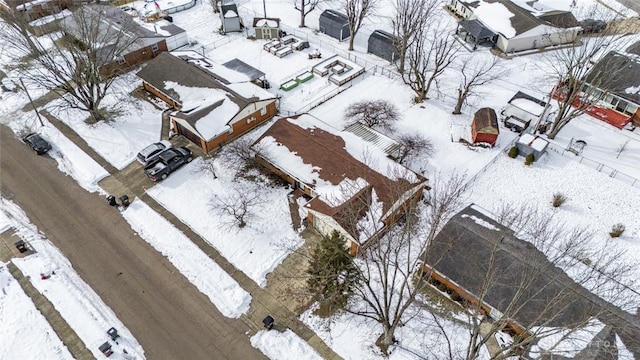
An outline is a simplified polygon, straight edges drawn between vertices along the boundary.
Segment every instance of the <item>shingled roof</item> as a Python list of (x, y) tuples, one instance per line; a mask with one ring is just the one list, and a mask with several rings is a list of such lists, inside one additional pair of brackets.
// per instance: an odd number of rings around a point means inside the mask
[[(294, 118), (280, 118), (255, 142), (260, 144), (267, 160), (277, 167), (304, 183), (318, 194), (308, 205), (309, 208), (332, 217), (357, 240), (359, 235), (353, 224), (354, 217), (367, 211), (374, 197), (383, 204), (382, 213), (385, 214), (401, 197), (406, 192), (426, 182), (422, 177), (387, 158), (386, 154), (373, 144), (369, 144), (352, 133), (335, 129), (308, 114), (304, 114)], [(275, 153), (285, 148), (288, 152), (299, 159), (301, 165), (295, 166), (287, 163), (287, 159)], [(353, 154), (354, 150), (368, 154), (371, 164), (367, 165)]]
[(595, 64), (586, 77), (586, 82), (600, 89), (605, 90), (636, 104), (640, 104), (640, 57), (632, 54), (626, 54), (614, 51), (611, 51)]
[(501, 225), (475, 205), (470, 205), (458, 213), (446, 224), (433, 241), (426, 255), (426, 263), (438, 272), (498, 311), (505, 313), (525, 328), (532, 326), (567, 327), (585, 322), (597, 313), (590, 301), (585, 300), (590, 295), (587, 290), (579, 286), (532, 244), (516, 237), (513, 231)]
[[(199, 67), (166, 52), (163, 52), (150, 61), (136, 75), (155, 88), (178, 102), (182, 102), (181, 96), (174, 88), (166, 86), (168, 82), (174, 82), (186, 86), (196, 88), (209, 88), (222, 89), (232, 94), (231, 90)], [(243, 99), (239, 96), (235, 96), (238, 102), (244, 105), (248, 103), (247, 99)]]

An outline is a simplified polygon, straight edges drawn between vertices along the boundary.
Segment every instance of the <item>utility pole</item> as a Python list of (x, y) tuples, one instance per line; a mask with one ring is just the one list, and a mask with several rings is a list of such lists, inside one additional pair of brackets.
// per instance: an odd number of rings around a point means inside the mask
[(20, 84), (21, 82), (22, 87), (25, 91), (27, 95), (29, 101), (33, 109), (36, 114), (38, 119), (41, 126), (44, 127), (44, 124), (42, 119), (35, 105), (34, 104), (32, 99), (26, 87), (23, 82), (22, 78), (19, 78)]

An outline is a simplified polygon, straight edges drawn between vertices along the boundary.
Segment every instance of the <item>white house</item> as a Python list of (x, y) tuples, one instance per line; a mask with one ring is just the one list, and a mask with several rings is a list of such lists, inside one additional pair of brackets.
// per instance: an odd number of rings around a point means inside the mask
[(513, 0), (481, 0), (471, 1), (449, 0), (448, 7), (452, 13), (466, 20), (478, 19), (484, 26), (498, 34), (494, 45), (505, 53), (510, 53), (535, 49), (564, 44), (573, 42), (581, 28), (572, 13), (568, 11), (557, 10), (537, 1)]

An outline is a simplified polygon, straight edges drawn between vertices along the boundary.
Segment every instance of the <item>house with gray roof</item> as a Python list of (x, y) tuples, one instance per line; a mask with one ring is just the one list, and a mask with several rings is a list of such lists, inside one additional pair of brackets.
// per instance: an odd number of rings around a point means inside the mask
[(585, 79), (583, 93), (587, 99), (594, 99), (593, 111), (586, 111), (591, 115), (619, 128), (622, 128), (632, 121), (635, 126), (640, 126), (640, 41), (631, 45), (623, 51), (611, 51), (599, 60), (590, 70)]
[(274, 95), (251, 82), (251, 77), (201, 57), (190, 57), (186, 52), (179, 57), (167, 52), (160, 54), (136, 74), (143, 80), (143, 88), (161, 99), (177, 110), (170, 114), (171, 128), (177, 134), (183, 135), (206, 152), (215, 150), (238, 137), (274, 116), (277, 110), (277, 100)]
[(106, 5), (91, 4), (82, 6), (71, 15), (64, 18), (60, 21), (60, 26), (66, 35), (88, 46), (92, 46), (100, 65), (100, 73), (107, 76), (118, 74), (155, 57), (162, 52), (172, 50), (186, 44), (187, 39), (185, 30), (168, 22), (149, 24), (138, 22), (128, 13), (117, 7)]
[(478, 24), (465, 22), (463, 27), (479, 34), (487, 32), (481, 28), (485, 27), (496, 34), (495, 46), (506, 53), (511, 53), (560, 45), (574, 42), (581, 28), (571, 12), (557, 10), (535, 1), (515, 0), (478, 0), (474, 1), (448, 0), (447, 8), (455, 15), (465, 20), (477, 20), (483, 25), (478, 28)]
[[(604, 300), (577, 283), (530, 242), (520, 239), (514, 231), (498, 222), (492, 214), (476, 205), (471, 204), (456, 214), (448, 221), (430, 244), (423, 256), (422, 274), (433, 284), (443, 285), (452, 296), (474, 309), (479, 309), (488, 321), (505, 321), (505, 332), (521, 335), (526, 338), (530, 337), (536, 328), (545, 328), (544, 332), (534, 333), (539, 337), (559, 331), (581, 331), (593, 324), (600, 324), (585, 335), (579, 348), (573, 348), (583, 356), (569, 357), (576, 359), (591, 359), (587, 355), (601, 353), (592, 339), (611, 339), (611, 332), (616, 333), (615, 342), (607, 344), (633, 354), (637, 359), (640, 354), (640, 318)], [(548, 350), (549, 359), (567, 359)], [(592, 357), (599, 359), (618, 359), (617, 355), (611, 358)], [(540, 338), (536, 340), (540, 346), (544, 341)], [(597, 331), (606, 327), (607, 331)]]

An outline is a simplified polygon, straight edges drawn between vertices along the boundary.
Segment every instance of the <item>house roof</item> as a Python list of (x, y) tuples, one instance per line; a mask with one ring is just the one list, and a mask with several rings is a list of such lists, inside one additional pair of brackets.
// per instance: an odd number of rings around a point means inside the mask
[(498, 125), (497, 116), (495, 112), (492, 108), (485, 107), (478, 110), (474, 115), (473, 120), (476, 126), (476, 130), (478, 133), (495, 134), (499, 134), (499, 129)]
[(586, 77), (585, 81), (591, 85), (614, 94), (635, 104), (640, 105), (640, 57), (633, 55), (625, 54), (615, 51), (611, 51), (595, 64)]
[(224, 66), (228, 68), (246, 75), (250, 78), (251, 81), (264, 77), (265, 73), (255, 68), (236, 58), (227, 62), (222, 64)]
[[(214, 137), (224, 130), (229, 121), (241, 110), (251, 103), (274, 97), (252, 83), (232, 83), (226, 84), (214, 77), (210, 72), (195, 64), (164, 52), (152, 60), (141, 70), (136, 74), (144, 81), (172, 99), (182, 104), (182, 108), (174, 117), (186, 120), (190, 124), (198, 131), (203, 139), (208, 140)], [(246, 97), (240, 94), (254, 94), (253, 90), (257, 96)]]
[[(119, 8), (111, 6), (91, 4), (92, 5), (84, 5), (75, 11), (73, 15), (63, 18), (60, 23), (61, 27), (69, 34), (82, 41), (88, 36), (85, 33), (87, 27), (97, 28), (100, 35), (94, 38), (90, 39), (95, 45), (101, 45), (99, 49), (95, 49), (104, 61), (115, 61), (115, 55), (125, 54), (162, 41), (165, 37), (141, 26), (128, 14)], [(122, 49), (114, 49), (115, 44), (120, 48), (126, 46), (123, 54)], [(81, 15), (83, 25), (77, 21)]]
[(448, 221), (432, 242), (425, 255), (426, 263), (438, 272), (498, 311), (502, 312), (526, 328), (533, 326), (558, 327), (567, 327), (585, 322), (595, 314), (594, 304), (586, 300), (590, 295), (587, 290), (579, 286), (532, 244), (516, 237), (513, 231), (501, 225), (479, 207), (471, 204)]
[[(559, 28), (568, 28), (577, 27), (579, 24), (571, 12), (539, 7), (535, 8), (535, 2), (520, 0), (483, 0), (479, 5), (475, 6), (474, 13), (478, 13), (478, 18), (486, 25), (492, 29), (500, 33), (507, 38), (512, 38), (517, 36), (542, 25)], [(510, 23), (511, 29), (506, 26), (505, 21)]]
[(497, 34), (490, 29), (477, 19), (470, 20), (463, 20), (459, 21), (459, 25), (463, 28), (477, 40), (479, 41), (487, 39), (490, 39)]
[(378, 206), (378, 220), (382, 220), (387, 212), (404, 193), (426, 182), (422, 177), (389, 159), (384, 151), (364, 141), (353, 133), (337, 130), (306, 113), (293, 118), (280, 118), (255, 142), (260, 146), (263, 157), (273, 165), (311, 188), (317, 196), (308, 204), (309, 208), (332, 217), (356, 239), (365, 240), (361, 238), (362, 232), (355, 225), (357, 217), (353, 214), (361, 214)]

